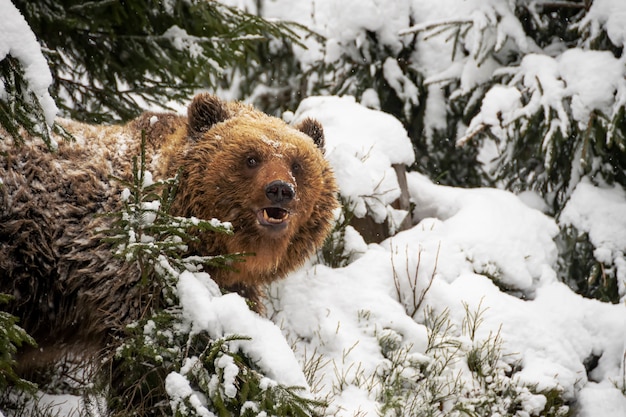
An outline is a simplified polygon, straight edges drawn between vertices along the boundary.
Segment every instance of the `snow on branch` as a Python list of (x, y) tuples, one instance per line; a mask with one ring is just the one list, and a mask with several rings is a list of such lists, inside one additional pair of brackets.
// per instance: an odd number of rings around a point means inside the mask
[[(15, 6), (8, 0), (0, 0), (0, 7), (3, 17), (3, 22), (0, 26), (0, 62), (10, 56), (17, 59), (23, 70), (28, 89), (32, 91), (38, 103), (41, 107), (47, 124), (52, 125), (57, 112), (56, 105), (48, 90), (52, 82), (52, 76), (46, 60), (42, 53), (40, 45), (25, 19)], [(5, 101), (10, 100), (10, 93), (3, 81), (0, 79), (0, 100)]]
[(626, 9), (624, 8), (622, 0), (594, 0), (585, 16), (573, 27), (581, 33), (587, 36), (589, 42), (601, 36), (602, 32), (606, 31), (608, 37), (613, 44), (618, 47), (623, 47), (626, 43), (626, 25), (623, 24), (626, 20)]
[(519, 119), (528, 119), (541, 111), (548, 127), (544, 137), (543, 149), (547, 150), (554, 135), (558, 132), (562, 137), (567, 138), (573, 131), (573, 126), (581, 131), (585, 130), (594, 114), (600, 113), (610, 120), (614, 119), (626, 103), (626, 69), (622, 62), (606, 51), (590, 51), (574, 48), (565, 52), (556, 58), (538, 54), (529, 54), (525, 56), (519, 66), (506, 68), (499, 71), (499, 75), (508, 74), (512, 76), (507, 86), (495, 85), (486, 94), (479, 113), (473, 118), (464, 136), (457, 142), (462, 145), (488, 125), (492, 134), (503, 140), (512, 132), (506, 128)]
[(525, 34), (520, 21), (506, 3), (497, 1), (490, 1), (486, 4), (482, 4), (467, 17), (454, 17), (422, 22), (400, 31), (397, 35), (404, 36), (423, 32), (425, 40), (451, 31), (448, 39), (454, 39), (455, 43), (460, 42), (462, 37), (465, 41), (465, 46), (474, 60), (482, 63), (490, 54), (501, 50), (508, 39), (512, 39), (522, 52), (530, 51), (538, 48)]

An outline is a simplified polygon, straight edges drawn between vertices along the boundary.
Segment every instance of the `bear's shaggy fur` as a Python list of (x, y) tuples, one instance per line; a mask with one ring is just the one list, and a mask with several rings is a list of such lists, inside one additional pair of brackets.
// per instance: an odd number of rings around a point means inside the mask
[(77, 142), (59, 141), (58, 152), (52, 153), (34, 140), (21, 145), (2, 138), (0, 145), (0, 291), (15, 296), (9, 311), (21, 318), (21, 324), (38, 342), (40, 349), (30, 359), (49, 362), (67, 353), (101, 347), (126, 324), (139, 318), (149, 304), (150, 290), (137, 285), (139, 278), (136, 266), (113, 258), (111, 249), (95, 231), (105, 228), (110, 219), (96, 214), (120, 210), (122, 185), (109, 179), (111, 175), (130, 180), (132, 157), (139, 154), (142, 130), (146, 133), (146, 162), (155, 178), (170, 178), (180, 171), (180, 182), (171, 214), (206, 219), (215, 218), (233, 223), (234, 236), (211, 233), (202, 234), (190, 251), (203, 255), (235, 253), (254, 253), (233, 270), (217, 269), (209, 272), (218, 284), (257, 301), (261, 285), (282, 277), (302, 264), (323, 242), (331, 227), (333, 211), (337, 206), (335, 181), (331, 169), (323, 157), (323, 130), (316, 121), (307, 120), (294, 127), (239, 102), (224, 102), (209, 94), (201, 94), (189, 105), (187, 117), (170, 114), (146, 114), (123, 126), (93, 126), (67, 121), (59, 122), (77, 138)]

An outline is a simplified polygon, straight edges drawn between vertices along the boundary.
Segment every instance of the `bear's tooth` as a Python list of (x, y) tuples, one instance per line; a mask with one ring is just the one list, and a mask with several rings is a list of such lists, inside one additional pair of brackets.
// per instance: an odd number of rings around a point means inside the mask
[(269, 209), (267, 208), (262, 210), (262, 218), (265, 223), (276, 224), (280, 224), (287, 220), (289, 216), (289, 212), (285, 210), (281, 209)]

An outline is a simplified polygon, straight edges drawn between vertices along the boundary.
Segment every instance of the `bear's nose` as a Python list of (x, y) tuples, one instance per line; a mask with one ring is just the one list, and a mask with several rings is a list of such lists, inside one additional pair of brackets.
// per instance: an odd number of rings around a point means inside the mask
[(294, 186), (286, 182), (277, 180), (272, 182), (265, 187), (265, 193), (268, 199), (273, 203), (277, 203), (288, 202), (292, 200), (295, 196), (295, 191)]

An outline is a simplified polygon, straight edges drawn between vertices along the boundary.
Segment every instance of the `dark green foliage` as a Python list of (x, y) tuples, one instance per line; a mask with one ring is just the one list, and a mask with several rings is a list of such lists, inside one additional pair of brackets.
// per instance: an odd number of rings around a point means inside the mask
[(540, 415), (543, 417), (568, 417), (573, 414), (573, 410), (570, 406), (569, 402), (564, 398), (563, 392), (556, 388), (540, 390), (537, 390), (536, 387), (531, 387), (532, 391), (544, 396), (546, 399), (546, 404)]
[[(297, 43), (292, 39), (285, 38), (268, 45), (262, 45), (259, 49), (262, 58), (257, 66), (249, 65), (235, 72), (236, 77), (242, 75), (248, 82), (240, 84), (238, 94), (242, 97), (252, 97), (256, 106), (269, 113), (279, 115), (286, 111), (293, 111), (302, 100), (311, 95), (351, 95), (360, 100), (366, 90), (374, 90), (377, 94), (383, 110), (394, 115), (408, 125), (422, 109), (418, 105), (421, 93), (409, 97), (402, 91), (396, 91), (385, 77), (384, 66), (388, 59), (395, 62), (403, 71), (402, 83), (416, 88), (421, 87), (423, 76), (410, 65), (410, 55), (415, 45), (415, 40), (408, 42), (399, 52), (379, 41), (378, 33), (366, 30), (366, 41), (359, 46), (348, 45), (337, 62), (317, 61), (303, 70), (293, 51)], [(322, 48), (326, 48), (323, 37), (302, 27), (298, 27), (301, 38), (312, 38), (319, 42)], [(227, 88), (231, 85), (227, 82), (223, 87)], [(263, 87), (257, 92), (257, 87)]]
[(462, 147), (457, 147), (453, 131), (448, 132), (434, 131), (430, 140), (421, 137), (413, 140), (416, 147), (418, 157), (413, 168), (423, 172), (428, 172), (433, 181), (439, 184), (467, 187), (476, 187), (488, 185), (492, 185), (490, 178), (486, 178), (479, 165), (475, 162), (478, 151), (478, 147), (474, 144)]
[[(567, 113), (570, 130), (565, 136), (560, 132), (549, 133), (558, 116), (554, 108), (540, 108), (535, 112), (515, 121), (507, 138), (495, 137), (489, 127), (477, 134), (476, 138), (479, 142), (486, 138), (495, 139), (503, 150), (499, 159), (493, 162), (494, 170), (485, 170), (486, 184), (490, 180), (506, 189), (516, 192), (534, 190), (541, 193), (557, 215), (565, 205), (573, 188), (581, 178), (586, 176), (592, 178), (599, 175), (610, 183), (617, 182), (626, 187), (626, 124), (624, 104), (615, 101), (611, 109), (615, 115), (611, 117), (597, 109), (591, 112), (589, 120), (584, 127), (575, 119), (571, 108), (572, 100), (567, 97), (562, 100)], [(575, 25), (585, 16), (586, 11), (582, 3), (568, 6), (558, 3), (539, 6), (538, 13), (531, 13), (526, 4), (519, 4), (516, 13), (528, 36), (541, 47), (578, 48), (597, 50), (607, 50), (619, 58), (622, 54), (622, 50), (609, 42), (605, 32), (598, 38), (590, 40), (588, 33)], [(529, 104), (533, 92), (519, 83), (512, 84), (510, 75), (495, 75), (487, 82), (477, 86), (471, 93), (477, 103), (481, 103), (484, 95), (492, 85), (498, 83), (515, 86), (521, 91), (523, 105)], [(462, 106), (464, 123), (468, 123), (481, 108)], [(498, 61), (514, 69), (519, 63), (521, 56), (511, 55), (504, 62), (499, 54)], [(464, 97), (451, 97), (451, 109), (455, 108), (455, 103)], [(591, 48), (583, 48), (584, 41), (590, 41)], [(542, 85), (538, 91), (543, 95)]]
[[(493, 179), (494, 183), (502, 184), (504, 188), (516, 192), (531, 190), (538, 191), (551, 206), (556, 215), (563, 209), (574, 187), (582, 177), (601, 178), (611, 184), (616, 182), (626, 187), (626, 150), (625, 146), (626, 124), (623, 119), (624, 109), (622, 105), (613, 121), (610, 121), (598, 111), (593, 112), (586, 129), (582, 130), (577, 127), (577, 121), (573, 119), (568, 120), (573, 130), (566, 138), (558, 131), (551, 137), (549, 148), (543, 149), (543, 141), (553, 119), (545, 117), (543, 111), (539, 111), (524, 121), (527, 125), (524, 129), (516, 127), (512, 136), (499, 145), (505, 149), (493, 165), (494, 169), (488, 173)], [(520, 120), (515, 125), (521, 125)]]
[[(40, 137), (50, 146), (51, 145), (50, 130), (46, 122), (43, 110), (41, 104), (32, 90), (30, 90), (27, 82), (24, 78), (24, 72), (22, 66), (18, 60), (12, 56), (8, 56), (0, 62), (0, 85), (4, 85), (7, 95), (6, 100), (0, 98), (0, 127), (5, 129), (9, 136), (20, 142), (22, 138), (19, 128), (24, 128), (29, 135)], [(2, 133), (0, 129), (0, 140), (4, 140)]]
[[(8, 388), (15, 387), (22, 390), (32, 390), (36, 387), (31, 383), (20, 378), (16, 373), (14, 368), (16, 364), (15, 357), (18, 348), (27, 345), (36, 346), (34, 339), (27, 334), (18, 324), (18, 318), (4, 311), (0, 311), (0, 391), (4, 391)], [(5, 304), (12, 298), (5, 294), (0, 294), (0, 304)]]
[(254, 416), (263, 411), (276, 416), (308, 416), (317, 415), (316, 409), (324, 404), (297, 394), (303, 388), (282, 386), (263, 376), (249, 358), (234, 348), (233, 344), (249, 339), (242, 336), (229, 336), (214, 340), (205, 332), (196, 333), (185, 327), (180, 312), (175, 309), (165, 310), (129, 329), (131, 335), (110, 362), (113, 370), (111, 379), (105, 381), (108, 388), (109, 406), (115, 416), (123, 416), (131, 414), (162, 416), (199, 416), (198, 405), (188, 397), (179, 398), (175, 392), (166, 392), (166, 377), (182, 379), (196, 392), (197, 398), (204, 398), (202, 406), (219, 416)]
[[(573, 187), (581, 177), (600, 174), (609, 182), (617, 181), (626, 186), (625, 170), (626, 166), (626, 128), (623, 105), (614, 107), (615, 116), (609, 117), (598, 110), (593, 111), (588, 124), (582, 128), (572, 115), (570, 98), (564, 98), (563, 105), (567, 113), (570, 130), (565, 137), (560, 132), (550, 133), (557, 116), (555, 109), (540, 108), (535, 112), (514, 121), (512, 125), (496, 126), (508, 128), (509, 135), (505, 138), (494, 134), (491, 125), (470, 134), (470, 139), (459, 147), (468, 148), (466, 152), (453, 147), (460, 133), (458, 122), (462, 121), (466, 126), (479, 113), (482, 101), (491, 87), (497, 84), (516, 86), (522, 94), (522, 104), (527, 106), (533, 93), (519, 82), (511, 84), (511, 77), (506, 71), (501, 74), (495, 74), (489, 79), (460, 94), (454, 89), (459, 87), (458, 80), (449, 81), (446, 91), (448, 107), (448, 129), (444, 132), (435, 132), (428, 146), (419, 145), (424, 140), (419, 138), (420, 130), (410, 130), (411, 136), (418, 144), (418, 158), (422, 170), (426, 169), (432, 177), (446, 184), (458, 186), (494, 185), (516, 192), (531, 190), (540, 192), (557, 213), (563, 208)], [(573, 25), (584, 16), (584, 9), (553, 6), (559, 10), (531, 15), (524, 5), (517, 8), (517, 15), (526, 30), (526, 34), (539, 45), (546, 47), (555, 41), (562, 47), (579, 47), (584, 38)], [(480, 164), (472, 147), (479, 148), (485, 139), (494, 140), (500, 149), (500, 156), (487, 167)], [(503, 51), (491, 50), (489, 54), (504, 67), (517, 68), (523, 56), (513, 50)], [(611, 47), (610, 43), (598, 49), (609, 50), (619, 57), (622, 51)], [(462, 175), (446, 176), (441, 173), (457, 171)], [(436, 139), (440, 136), (446, 138), (451, 145)], [(540, 95), (544, 93), (539, 85)]]
[[(299, 42), (286, 38), (275, 39), (268, 43), (259, 43), (256, 51), (257, 55), (245, 55), (246, 62), (233, 71), (225, 71), (220, 81), (220, 87), (229, 91), (235, 84), (240, 91), (235, 92), (242, 98), (253, 97), (255, 106), (267, 113), (280, 117), (285, 110), (295, 110), (301, 101), (309, 95), (307, 82), (313, 71), (302, 71), (293, 51), (293, 47)], [(317, 36), (301, 27), (297, 27), (308, 36)], [(242, 77), (246, 82), (240, 82)]]
[(63, 115), (89, 122), (109, 122), (115, 120), (127, 120), (137, 115), (145, 105), (167, 106), (169, 101), (188, 99), (197, 88), (213, 88), (225, 69), (239, 68), (257, 60), (257, 45), (275, 37), (293, 39), (293, 31), (288, 24), (269, 22), (214, 1), (160, 1), (112, 0), (93, 2), (44, 0), (35, 2), (18, 0), (14, 4), (21, 11), (44, 48), (54, 79), (52, 92)]
[(349, 204), (340, 197), (342, 210), (340, 219), (335, 224), (332, 231), (326, 239), (323, 246), (318, 252), (318, 261), (333, 268), (339, 268), (348, 265), (351, 258), (352, 254), (346, 252), (345, 243), (346, 228), (350, 225), (355, 215), (348, 209)]
[(572, 226), (562, 228), (557, 239), (561, 254), (558, 271), (560, 278), (578, 293), (586, 297), (597, 299), (605, 302), (620, 303), (620, 298), (616, 265), (606, 265), (596, 260), (593, 253), (595, 248), (586, 233), (582, 233)]
[(586, 6), (584, 1), (570, 1), (568, 2), (557, 2), (542, 4), (537, 4), (535, 9), (530, 8), (526, 2), (518, 4), (516, 8), (516, 14), (519, 18), (525, 32), (542, 48), (548, 47), (556, 42), (565, 44), (569, 47), (575, 47), (580, 39), (580, 33), (572, 27), (572, 23), (580, 20), (584, 15)]
[[(152, 314), (149, 318), (128, 327), (128, 336), (123, 344), (112, 357), (106, 359), (103, 368), (96, 378), (94, 391), (105, 396), (108, 408), (112, 416), (141, 415), (168, 416), (170, 410), (165, 389), (165, 379), (168, 374), (176, 369), (182, 354), (181, 349), (186, 344), (179, 331), (174, 333), (177, 322), (180, 318), (171, 313), (162, 312)], [(147, 323), (151, 324), (153, 331), (148, 334), (143, 334)]]
[[(211, 408), (219, 417), (238, 416), (254, 416), (263, 411), (270, 415), (283, 416), (296, 416), (300, 417), (316, 415), (315, 408), (323, 406), (322, 403), (302, 397), (297, 394), (302, 388), (281, 386), (268, 379), (258, 372), (247, 357), (229, 347), (230, 342), (247, 339), (240, 336), (231, 336), (206, 344), (199, 344), (204, 350), (197, 355), (197, 364), (192, 366), (186, 376), (192, 385), (207, 395), (211, 404)], [(180, 403), (175, 411), (177, 416), (187, 416), (192, 408), (187, 399), (184, 406)], [(233, 370), (237, 372), (234, 378), (232, 374)]]

